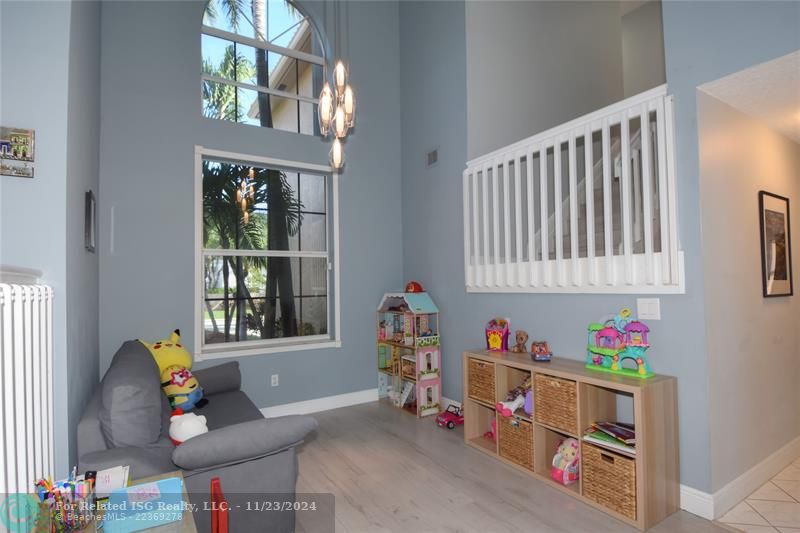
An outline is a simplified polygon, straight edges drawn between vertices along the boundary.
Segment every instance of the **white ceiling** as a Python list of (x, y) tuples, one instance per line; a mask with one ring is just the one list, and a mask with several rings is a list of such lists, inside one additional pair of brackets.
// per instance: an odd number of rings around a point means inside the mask
[(700, 89), (748, 115), (763, 121), (786, 136), (800, 143), (800, 50), (792, 53), (738, 72), (715, 81), (702, 85)]

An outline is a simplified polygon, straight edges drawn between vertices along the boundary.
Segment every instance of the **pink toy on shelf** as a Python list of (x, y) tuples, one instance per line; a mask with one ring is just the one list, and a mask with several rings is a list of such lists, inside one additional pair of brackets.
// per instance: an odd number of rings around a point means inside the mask
[(507, 319), (499, 318), (495, 318), (490, 320), (485, 329), (487, 344), (487, 349), (491, 351), (508, 351), (509, 347), (509, 339), (510, 331), (509, 322)]
[(553, 458), (551, 470), (551, 478), (555, 481), (564, 485), (569, 485), (575, 483), (579, 478), (579, 471), (580, 457), (579, 444), (577, 440), (573, 438), (567, 438), (561, 442), (557, 449), (556, 454)]

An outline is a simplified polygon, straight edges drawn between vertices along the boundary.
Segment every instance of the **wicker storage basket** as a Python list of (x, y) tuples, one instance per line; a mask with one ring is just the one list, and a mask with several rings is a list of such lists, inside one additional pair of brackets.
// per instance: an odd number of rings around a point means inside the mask
[(573, 434), (577, 435), (577, 395), (575, 382), (537, 373), (534, 382), (534, 407), (536, 421)]
[(497, 426), (499, 451), (500, 456), (518, 465), (533, 471), (533, 452), (534, 448), (532, 423), (510, 417), (506, 417), (498, 416), (498, 422)]
[(584, 442), (582, 448), (582, 480), (583, 495), (589, 499), (594, 501), (631, 519), (636, 521), (636, 475), (635, 460), (600, 448)]
[(472, 358), (470, 358), (468, 365), (468, 396), (472, 398), (483, 402), (489, 405), (494, 406), (496, 402), (495, 393), (495, 364)]

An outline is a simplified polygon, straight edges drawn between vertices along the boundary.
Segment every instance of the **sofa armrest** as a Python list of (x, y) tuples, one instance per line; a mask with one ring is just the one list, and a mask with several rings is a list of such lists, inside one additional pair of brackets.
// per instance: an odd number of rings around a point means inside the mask
[(225, 392), (240, 390), (241, 384), (241, 374), (238, 362), (234, 361), (211, 367), (194, 370), (192, 372), (203, 389), (205, 395), (210, 395)]
[(221, 428), (192, 438), (175, 448), (172, 454), (172, 460), (179, 467), (186, 470), (202, 470), (250, 460), (279, 452), (300, 444), (308, 433), (316, 429), (318, 425), (316, 420), (309, 416), (288, 416), (277, 418), (254, 420)]

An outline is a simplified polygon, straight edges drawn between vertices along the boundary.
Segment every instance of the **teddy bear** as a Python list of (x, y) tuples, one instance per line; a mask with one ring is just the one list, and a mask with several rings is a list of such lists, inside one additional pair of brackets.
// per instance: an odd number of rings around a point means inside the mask
[(170, 419), (169, 439), (177, 446), (194, 437), (208, 432), (207, 421), (205, 416), (199, 416), (194, 413), (185, 413), (180, 409), (175, 409)]
[(517, 330), (515, 333), (516, 344), (511, 348), (511, 352), (516, 353), (526, 353), (527, 349), (526, 345), (529, 337), (527, 332), (523, 330)]

